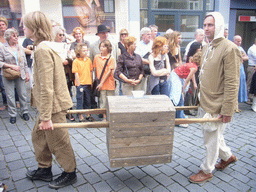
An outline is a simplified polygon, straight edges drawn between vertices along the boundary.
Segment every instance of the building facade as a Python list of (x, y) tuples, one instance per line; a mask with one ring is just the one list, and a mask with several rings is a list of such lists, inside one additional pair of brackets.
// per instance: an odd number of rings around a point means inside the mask
[(187, 43), (193, 39), (195, 30), (203, 27), (203, 22), (205, 14), (212, 11), (220, 11), (224, 17), (227, 29), (229, 27), (229, 38), (231, 41), (234, 35), (241, 35), (243, 38), (243, 46), (247, 51), (256, 36), (256, 21), (239, 20), (240, 16), (256, 16), (256, 1), (252, 0), (163, 0), (1, 0), (0, 5), (0, 15), (5, 16), (9, 21), (9, 27), (19, 28), (20, 34), (22, 35), (22, 31), (21, 16), (29, 12), (39, 10), (47, 14), (53, 20), (61, 24), (66, 30), (69, 35), (74, 27), (81, 26), (87, 34), (85, 38), (90, 41), (98, 39), (95, 35), (97, 29), (97, 25), (102, 24), (107, 25), (110, 29), (112, 36), (118, 40), (118, 33), (122, 28), (126, 28), (132, 36), (139, 38), (139, 32), (142, 27), (152, 24), (159, 26), (159, 34), (164, 34), (166, 30), (170, 28), (181, 32), (182, 36), (182, 42), (181, 46), (183, 50)]

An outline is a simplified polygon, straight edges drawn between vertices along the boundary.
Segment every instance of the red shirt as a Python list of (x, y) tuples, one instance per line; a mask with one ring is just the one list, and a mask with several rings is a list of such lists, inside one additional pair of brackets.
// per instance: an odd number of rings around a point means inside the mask
[(184, 64), (183, 64), (174, 69), (174, 72), (181, 78), (186, 79), (190, 72), (190, 68), (196, 68), (196, 70), (198, 70), (198, 66), (194, 63), (186, 63)]

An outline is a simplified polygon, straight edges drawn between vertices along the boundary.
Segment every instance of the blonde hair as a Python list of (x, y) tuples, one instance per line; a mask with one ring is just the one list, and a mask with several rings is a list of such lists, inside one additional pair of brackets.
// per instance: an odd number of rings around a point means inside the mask
[(175, 55), (176, 51), (176, 48), (179, 46), (176, 42), (177, 37), (182, 35), (181, 34), (181, 33), (177, 31), (173, 31), (175, 32), (171, 33), (171, 35), (168, 41), (168, 44), (170, 52), (172, 55)]
[(48, 18), (44, 13), (39, 11), (34, 11), (36, 12), (31, 12), (25, 15), (23, 19), (24, 25), (28, 28), (33, 31), (33, 35), (35, 38), (35, 40), (34, 45), (38, 45), (40, 42), (45, 41), (51, 41), (53, 40), (52, 33), (52, 27), (51, 22)]
[(119, 33), (119, 37), (121, 41), (121, 34), (126, 33), (127, 33), (128, 36), (129, 34), (127, 29), (121, 29)]
[(160, 52), (162, 55), (162, 49), (165, 44), (166, 44), (167, 40), (165, 37), (159, 36), (158, 38), (157, 36), (153, 42), (152, 51), (154, 55), (155, 58)]
[(80, 52), (82, 48), (82, 47), (86, 46), (88, 49), (88, 45), (85, 43), (78, 43), (75, 49), (76, 57), (79, 58), (80, 58)]
[(8, 28), (8, 22), (6, 18), (2, 16), (0, 16), (0, 21), (4, 22)]
[(192, 62), (196, 64), (198, 67), (200, 65), (202, 52), (200, 51), (196, 53), (195, 53), (192, 58)]
[(73, 30), (72, 34), (71, 34), (74, 38), (75, 36), (75, 34), (77, 30), (80, 30), (81, 34), (82, 32), (82, 37), (84, 37), (85, 33), (81, 27), (75, 27)]
[(136, 39), (135, 37), (131, 36), (130, 37), (126, 37), (124, 40), (124, 44), (126, 49), (131, 45), (135, 43)]

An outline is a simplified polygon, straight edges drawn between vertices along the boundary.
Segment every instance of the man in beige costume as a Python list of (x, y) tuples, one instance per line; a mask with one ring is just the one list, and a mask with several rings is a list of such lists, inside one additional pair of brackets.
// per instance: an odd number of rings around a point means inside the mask
[[(38, 169), (34, 170), (29, 170), (26, 175), (30, 180), (36, 180), (51, 181), (49, 187), (57, 189), (74, 183), (77, 181), (76, 170), (76, 162), (74, 152), (72, 148), (69, 136), (68, 129), (54, 129), (53, 124), (56, 123), (65, 123), (67, 110), (73, 106), (67, 86), (62, 59), (58, 54), (56, 50), (56, 42), (50, 42), (52, 39), (51, 21), (41, 12), (38, 11), (32, 12), (24, 16), (24, 32), (27, 38), (31, 38), (34, 39), (34, 46), (36, 46), (34, 54), (34, 61), (33, 65), (34, 73), (34, 86), (32, 90), (33, 94), (33, 105), (37, 108), (39, 115), (32, 132), (32, 140), (35, 152), (36, 161), (38, 162)], [(55, 156), (56, 160), (65, 171), (57, 178), (52, 181), (53, 178), (51, 168), (53, 159), (52, 154)], [(45, 33), (40, 33), (41, 30)]]
[[(238, 160), (231, 152), (230, 148), (226, 146), (223, 136), (227, 123), (231, 121), (232, 116), (236, 107), (239, 87), (240, 65), (242, 61), (240, 51), (236, 45), (224, 37), (224, 20), (222, 15), (218, 12), (212, 12), (207, 14), (204, 21), (204, 31), (209, 43), (205, 45), (202, 51), (200, 79), (200, 105), (203, 110), (204, 118), (210, 118), (215, 117), (222, 118), (222, 122), (206, 123), (203, 126), (203, 136), (207, 154), (205, 160), (200, 166), (201, 170), (197, 174), (190, 177), (190, 181), (194, 183), (201, 183), (212, 179), (212, 172), (215, 168), (219, 170), (223, 170), (231, 163), (232, 163)], [(219, 156), (221, 160), (217, 165), (215, 165)]]

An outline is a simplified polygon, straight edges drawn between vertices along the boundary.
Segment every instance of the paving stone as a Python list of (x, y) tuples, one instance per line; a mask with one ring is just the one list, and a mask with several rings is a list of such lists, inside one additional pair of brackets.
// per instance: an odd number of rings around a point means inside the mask
[(8, 135), (2, 135), (4, 136), (0, 136), (0, 141), (10, 140), (12, 138)]
[(25, 159), (23, 162), (25, 163), (26, 167), (30, 167), (34, 166), (38, 164), (35, 159), (35, 157), (30, 157), (32, 158)]
[(256, 174), (251, 172), (249, 172), (246, 176), (254, 180), (255, 180), (256, 183)]
[(125, 187), (125, 185), (121, 180), (116, 177), (112, 177), (106, 180), (106, 182), (107, 182), (110, 187), (111, 185), (111, 188), (115, 191), (117, 191)]
[(234, 179), (230, 182), (228, 183), (230, 184), (240, 191), (249, 191), (250, 187), (251, 186), (249, 186), (246, 184), (245, 184), (242, 182), (236, 179)]
[(14, 182), (13, 183), (12, 178), (7, 179), (3, 180), (0, 181), (8, 186), (8, 191), (7, 189), (8, 192), (15, 189)]
[(16, 182), (17, 181), (25, 178), (26, 176), (27, 169), (26, 168), (22, 168), (17, 170), (11, 171), (11, 174), (14, 182), (15, 181)]
[(96, 191), (104, 192), (108, 192), (113, 190), (111, 188), (105, 181), (101, 181), (101, 182), (94, 184), (93, 187), (94, 187)]
[(218, 189), (218, 185), (216, 186), (210, 182), (206, 182), (203, 186), (204, 189), (209, 192), (223, 192), (223, 189), (222, 191), (219, 187)]
[(133, 176), (128, 172), (128, 171), (124, 169), (120, 169), (120, 170), (114, 172), (114, 173), (119, 179), (123, 181), (129, 179), (131, 177)]
[(96, 173), (92, 172), (91, 173), (85, 174), (84, 177), (90, 184), (94, 184), (101, 181), (101, 179)]
[(175, 184), (170, 184), (172, 185), (168, 186), (168, 189), (172, 192), (187, 192), (187, 190), (177, 183), (173, 183)]
[(80, 164), (82, 165), (78, 165), (77, 168), (79, 171), (80, 172), (83, 174), (85, 174), (94, 171), (86, 164)]
[(172, 176), (172, 179), (178, 183), (183, 186), (185, 186), (189, 184), (188, 178), (185, 177), (179, 173), (176, 173), (176, 174)]
[(26, 151), (28, 152), (24, 152), (20, 154), (23, 160), (24, 159), (30, 158), (35, 156), (35, 154), (31, 151)]
[(111, 179), (109, 178), (115, 177), (114, 173), (113, 173), (109, 171), (110, 172), (108, 172), (101, 174), (100, 173), (100, 177), (104, 180)]
[(233, 172), (229, 174), (229, 175), (236, 178), (238, 180), (244, 182), (242, 183), (247, 183), (250, 179), (246, 176), (245, 176), (242, 174), (236, 171)]
[(30, 146), (26, 145), (28, 146), (22, 146), (18, 147), (18, 151), (21, 153), (29, 151), (31, 151), (31, 150)]
[(180, 166), (175, 167), (174, 169), (178, 172), (187, 177), (192, 174), (192, 172), (180, 165)]
[(218, 171), (213, 175), (224, 181), (228, 182), (232, 180), (233, 178), (230, 176), (220, 171)]
[(205, 192), (206, 190), (202, 188), (197, 184), (188, 184), (190, 185), (186, 186), (186, 189), (188, 189), (188, 191), (193, 192)]
[(101, 163), (97, 163), (99, 164), (92, 165), (91, 168), (98, 173), (101, 174), (110, 170)]
[(129, 171), (132, 175), (138, 179), (140, 179), (146, 176), (146, 173), (142, 171), (142, 170), (137, 167), (135, 167), (129, 170)]
[(101, 162), (97, 159), (97, 158), (93, 156), (88, 156), (90, 157), (83, 158), (83, 159), (86, 163), (87, 164), (90, 166)]
[(16, 160), (18, 161), (14, 161), (7, 164), (10, 170), (12, 171), (26, 167), (25, 166), (25, 165), (22, 160)]
[(159, 185), (152, 177), (148, 176), (145, 177), (140, 180), (144, 185), (150, 189), (152, 189)]
[(235, 188), (228, 183), (222, 182), (221, 181), (218, 185), (218, 187), (224, 191), (230, 191), (235, 192), (239, 191), (239, 190)]
[(72, 187), (74, 186), (71, 185), (67, 186), (63, 188), (58, 189), (58, 192), (76, 192), (78, 191), (74, 188)]
[[(40, 187), (47, 186), (48, 188), (48, 182), (43, 181), (39, 180), (33, 180), (33, 182), (37, 188), (42, 188)], [(32, 181), (31, 180), (31, 182), (32, 182)]]
[(88, 182), (87, 184), (79, 186), (78, 188), (77, 186), (77, 190), (80, 192), (95, 192), (95, 190), (92, 186), (92, 184), (91, 186)]
[(17, 152), (17, 148), (14, 146), (9, 146), (11, 147), (2, 148), (4, 156), (5, 155), (12, 153)]
[(13, 141), (10, 139), (4, 141), (0, 141), (0, 147), (2, 148), (9, 147), (14, 145)]
[(3, 180), (10, 178), (10, 174), (8, 169), (6, 167), (5, 169), (1, 169), (0, 172), (0, 181)]
[(170, 190), (168, 190), (162, 186), (158, 186), (152, 190), (154, 191), (152, 192), (167, 192)]
[(174, 181), (164, 174), (160, 174), (156, 176), (155, 175), (154, 179), (164, 186), (165, 186), (165, 187), (170, 185), (170, 184), (174, 183)]
[(28, 144), (27, 141), (23, 140), (19, 141), (18, 139), (18, 141), (14, 141), (14, 143), (16, 147), (23, 146)]
[(165, 175), (169, 176), (174, 175), (177, 171), (174, 169), (166, 165), (162, 165), (164, 166), (158, 168), (158, 170), (165, 174)]
[(118, 191), (120, 192), (134, 192), (132, 190), (127, 187), (124, 188), (120, 190)]
[(21, 180), (20, 180), (16, 182), (15, 183), (16, 188), (18, 192), (21, 192), (32, 189), (33, 187), (34, 189), (34, 186), (32, 182), (26, 178)]
[(3, 169), (5, 169), (7, 165), (7, 163), (3, 160), (1, 161), (0, 162), (0, 170)]
[(137, 191), (142, 188), (144, 187), (142, 183), (136, 178), (135, 177), (131, 177), (131, 178), (127, 180), (124, 182), (126, 185), (127, 186), (131, 189), (133, 190), (131, 191)]
[(15, 153), (12, 153), (5, 155), (5, 158), (7, 163), (10, 162), (15, 161), (21, 159), (21, 157), (19, 153), (17, 152), (13, 152)]
[(246, 184), (254, 188), (256, 188), (256, 184), (255, 180), (251, 180)]
[(157, 169), (151, 165), (149, 165), (141, 169), (144, 171), (144, 172), (153, 177), (154, 176), (160, 174), (161, 172)]

